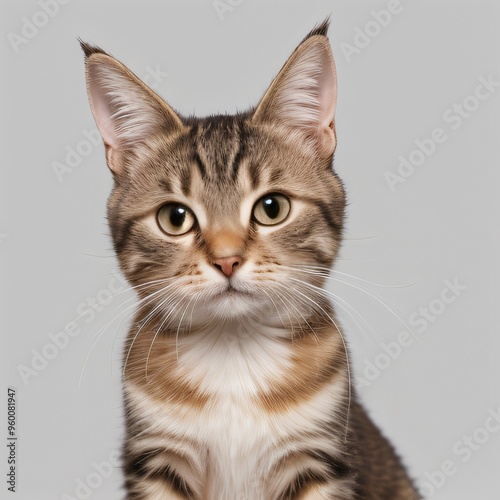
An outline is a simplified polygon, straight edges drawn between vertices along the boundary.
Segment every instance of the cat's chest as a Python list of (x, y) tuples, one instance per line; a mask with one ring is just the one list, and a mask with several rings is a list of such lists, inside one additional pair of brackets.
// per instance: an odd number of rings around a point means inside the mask
[[(332, 395), (337, 389), (329, 386), (307, 403), (280, 413), (270, 413), (256, 406), (251, 400), (228, 393), (200, 409), (174, 406), (154, 400), (134, 387), (135, 398), (140, 403), (143, 422), (147, 424), (147, 431), (154, 435), (153, 444), (168, 449), (182, 449), (188, 463), (191, 477), (198, 481), (203, 491), (205, 500), (230, 500), (250, 498), (275, 498), (268, 491), (270, 475), (274, 474), (280, 461), (298, 449), (311, 447), (308, 436), (322, 436), (325, 423), (333, 414)], [(326, 440), (322, 438), (322, 446), (328, 446)]]
[[(165, 372), (169, 371), (169, 377), (163, 379), (156, 375), (139, 383), (126, 383), (125, 387), (131, 403), (136, 403), (141, 414), (162, 433), (171, 432), (208, 445), (210, 449), (222, 448), (236, 459), (239, 452), (245, 455), (250, 449), (261, 446), (262, 441), (272, 442), (282, 425), (276, 426), (276, 420), (259, 402), (259, 396), (272, 390), (276, 383), (288, 376), (293, 368), (291, 360), (292, 352), (290, 345), (283, 341), (279, 331), (272, 329), (249, 333), (237, 326), (231, 330), (201, 332), (178, 344), (174, 365), (165, 363)], [(176, 398), (177, 386), (186, 387), (186, 399)], [(161, 385), (161, 391), (151, 391), (151, 385)], [(189, 391), (194, 395), (188, 398)]]
[[(169, 450), (182, 450), (192, 478), (196, 478), (204, 492), (205, 500), (231, 500), (247, 498), (274, 498), (264, 492), (269, 476), (281, 460), (298, 449), (310, 447), (309, 436), (323, 436), (327, 424), (336, 412), (336, 408), (345, 406), (346, 378), (341, 374), (301, 399), (286, 399), (294, 395), (282, 382), (289, 377), (299, 383), (307, 374), (298, 372), (296, 345), (290, 342), (277, 330), (260, 330), (256, 332), (233, 331), (201, 333), (181, 343), (173, 365), (164, 364), (170, 375), (163, 379), (154, 371), (147, 383), (136, 383), (131, 379), (125, 382), (128, 406), (133, 419), (140, 420), (144, 438), (135, 443), (138, 448), (159, 447)], [(291, 402), (288, 406), (272, 404), (276, 398)], [(161, 358), (157, 358), (155, 368), (161, 370)], [(161, 390), (155, 391), (153, 386), (162, 385)], [(312, 372), (322, 372), (318, 365)], [(320, 446), (328, 446), (323, 438)], [(305, 357), (305, 350), (301, 348), (300, 353)]]

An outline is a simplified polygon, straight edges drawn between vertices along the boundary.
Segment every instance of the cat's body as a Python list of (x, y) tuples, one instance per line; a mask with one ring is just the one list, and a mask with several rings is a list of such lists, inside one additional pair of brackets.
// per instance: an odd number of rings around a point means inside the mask
[(115, 187), (109, 201), (108, 214), (115, 247), (123, 271), (140, 296), (139, 307), (125, 347), (124, 384), (127, 432), (123, 461), (129, 500), (161, 499), (226, 500), (336, 499), (411, 500), (417, 497), (395, 453), (357, 403), (351, 388), (347, 352), (332, 309), (321, 288), (341, 241), (345, 200), (343, 187), (331, 167), (335, 143), (333, 121), (336, 93), (335, 71), (324, 24), (311, 32), (290, 58), (256, 109), (241, 115), (183, 119), (117, 61), (98, 49), (83, 45), (87, 58), (88, 89), (94, 116), (106, 146), (108, 164), (115, 176)]

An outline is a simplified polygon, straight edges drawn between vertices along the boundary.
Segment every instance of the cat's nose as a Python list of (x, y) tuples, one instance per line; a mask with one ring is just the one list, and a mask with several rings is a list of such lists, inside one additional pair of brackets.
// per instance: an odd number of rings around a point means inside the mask
[(243, 260), (241, 256), (231, 256), (233, 257), (228, 257), (216, 259), (212, 262), (213, 266), (223, 273), (226, 277), (230, 277), (241, 264)]

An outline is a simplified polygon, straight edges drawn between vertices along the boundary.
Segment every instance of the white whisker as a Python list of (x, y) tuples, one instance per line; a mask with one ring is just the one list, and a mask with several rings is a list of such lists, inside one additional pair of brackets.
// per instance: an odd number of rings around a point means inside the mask
[[(165, 289), (161, 289), (141, 299), (136, 303), (129, 306), (115, 316), (99, 331), (95, 335), (97, 338), (91, 347), (84, 361), (78, 384), (78, 389), (80, 389), (85, 369), (92, 353), (97, 344), (114, 321), (131, 309), (137, 307), (134, 311), (136, 314), (144, 307), (148, 305), (156, 294), (161, 293)], [(167, 279), (156, 280), (133, 287), (128, 288), (122, 292), (148, 285), (151, 283), (155, 283), (171, 281), (171, 277)], [(126, 303), (136, 298), (135, 296), (118, 305), (115, 310), (122, 306)], [(124, 316), (120, 325), (122, 324), (124, 320), (130, 318), (131, 314), (126, 317)], [(127, 360), (130, 353), (130, 349), (127, 355)], [(164, 288), (167, 289), (170, 285)], [(113, 343), (113, 350), (114, 348), (114, 341)]]
[[(148, 314), (145, 318), (141, 320), (141, 325), (138, 330), (134, 336), (127, 352), (122, 371), (124, 375), (131, 352), (136, 340), (140, 334), (143, 329), (154, 316), (162, 307), (171, 303), (172, 297), (171, 295), (167, 295), (165, 299), (159, 302)], [(152, 300), (153, 296), (159, 293), (164, 293), (169, 288), (175, 285), (175, 283), (169, 285), (163, 289), (157, 291), (147, 297), (149, 299), (148, 304)]]
[(349, 307), (355, 312), (368, 327), (373, 333), (376, 338), (380, 341), (380, 339), (378, 335), (368, 323), (364, 319), (362, 315), (351, 305), (336, 295), (331, 292), (327, 290), (296, 278), (291, 277), (289, 278), (300, 283), (309, 288), (314, 292), (325, 298), (330, 299), (330, 298), (334, 299), (335, 304), (342, 308), (353, 320), (363, 333), (365, 333), (364, 329), (353, 315), (342, 303), (346, 304)]
[(148, 366), (151, 352), (155, 341), (157, 337), (162, 331), (163, 327), (171, 316), (172, 316), (176, 308), (183, 299), (181, 298), (173, 305), (169, 305), (170, 310), (165, 316), (156, 331), (151, 342), (148, 352), (146, 360), (146, 366), (145, 370), (146, 382), (150, 381), (149, 380), (148, 375)]
[(309, 297), (301, 292), (297, 287), (293, 289), (316, 307), (320, 309), (332, 323), (336, 328), (339, 334), (344, 350), (346, 358), (346, 362), (348, 381), (348, 391), (347, 414), (346, 418), (345, 441), (347, 438), (349, 427), (350, 412), (351, 402), (351, 371), (350, 366), (349, 355), (346, 343), (341, 330), (335, 321), (322, 306), (317, 303)]

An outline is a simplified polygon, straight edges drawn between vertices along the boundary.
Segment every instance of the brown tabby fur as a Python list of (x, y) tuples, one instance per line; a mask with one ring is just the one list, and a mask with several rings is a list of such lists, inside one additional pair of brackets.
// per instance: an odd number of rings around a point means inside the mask
[[(291, 127), (295, 114), (284, 115), (277, 103), (294, 71), (307, 71), (321, 59), (329, 83), (335, 76), (324, 22), (304, 39), (273, 83), (258, 107), (246, 113), (198, 118), (182, 118), (123, 65), (100, 49), (81, 43), (86, 56), (88, 86), (91, 105), (106, 146), (108, 164), (116, 182), (108, 203), (108, 214), (115, 250), (125, 276), (136, 289), (140, 302), (125, 348), (124, 376), (127, 435), (123, 456), (128, 499), (258, 500), (313, 499), (413, 500), (418, 497), (397, 455), (356, 400), (350, 381), (346, 349), (332, 307), (320, 291), (341, 243), (345, 203), (344, 186), (331, 168), (335, 143), (333, 115), (319, 133), (303, 124)], [(211, 305), (211, 279), (207, 270), (217, 258), (240, 255), (244, 261), (236, 276), (251, 268), (250, 298), (244, 294), (238, 303), (228, 297), (225, 307)], [(256, 199), (267, 193), (283, 193), (293, 201), (291, 220), (267, 232), (241, 215), (245, 198)], [(183, 202), (199, 219), (188, 235), (178, 237), (162, 236), (154, 219), (160, 207), (171, 201)], [(232, 317), (230, 310), (244, 302), (253, 305)], [(230, 375), (221, 384), (220, 373), (225, 369)], [(312, 56), (302, 66), (298, 65), (304, 54)], [(233, 355), (242, 359), (232, 369)], [(333, 89), (326, 89), (327, 98), (333, 96)], [(260, 432), (269, 437), (257, 441)], [(240, 389), (231, 392), (232, 382)]]

